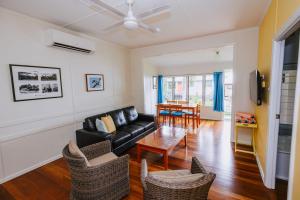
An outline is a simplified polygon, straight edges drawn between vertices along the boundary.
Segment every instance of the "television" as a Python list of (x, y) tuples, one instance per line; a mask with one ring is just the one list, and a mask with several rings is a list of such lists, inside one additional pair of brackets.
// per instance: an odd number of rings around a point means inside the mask
[(262, 81), (263, 81), (259, 71), (258, 70), (254, 70), (254, 71), (250, 73), (249, 86), (250, 84), (250, 97), (251, 101), (257, 105), (262, 105), (263, 92)]

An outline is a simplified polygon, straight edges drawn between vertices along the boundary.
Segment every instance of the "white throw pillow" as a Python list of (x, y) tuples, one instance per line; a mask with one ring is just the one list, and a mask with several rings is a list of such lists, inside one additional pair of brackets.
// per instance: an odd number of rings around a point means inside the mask
[(108, 132), (107, 128), (105, 124), (102, 120), (98, 119), (96, 119), (95, 124), (98, 131), (105, 132), (107, 133)]

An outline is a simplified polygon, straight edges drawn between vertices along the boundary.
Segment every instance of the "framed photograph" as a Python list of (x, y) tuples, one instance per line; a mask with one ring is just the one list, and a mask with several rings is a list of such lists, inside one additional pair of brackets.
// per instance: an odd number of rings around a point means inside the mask
[(157, 89), (158, 81), (158, 80), (157, 76), (153, 76), (153, 89)]
[(88, 92), (95, 91), (103, 91), (104, 89), (104, 78), (103, 74), (86, 74), (86, 80), (87, 90)]
[(61, 75), (61, 69), (52, 67), (33, 66), (23, 65), (10, 64), (9, 66), (10, 68), (13, 96), (15, 102), (33, 100), (55, 98), (59, 98), (63, 97)]

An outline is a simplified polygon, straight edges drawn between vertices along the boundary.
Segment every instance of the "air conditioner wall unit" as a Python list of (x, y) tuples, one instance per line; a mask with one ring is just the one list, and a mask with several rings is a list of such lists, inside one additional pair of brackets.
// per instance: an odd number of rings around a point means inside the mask
[(80, 37), (67, 33), (53, 29), (50, 29), (46, 31), (46, 35), (45, 40), (47, 45), (53, 47), (61, 48), (84, 53), (91, 53), (95, 52), (96, 48), (95, 47), (95, 43), (87, 39)]

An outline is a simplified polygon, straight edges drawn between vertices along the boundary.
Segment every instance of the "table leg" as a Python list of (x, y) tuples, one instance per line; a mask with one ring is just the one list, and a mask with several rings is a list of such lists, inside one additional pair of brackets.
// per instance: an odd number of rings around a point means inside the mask
[(238, 130), (236, 129), (238, 129), (236, 125), (235, 128), (235, 152), (236, 152), (238, 139), (237, 133), (238, 135)]
[(168, 152), (166, 151), (165, 150), (163, 154), (164, 158), (164, 167), (166, 171), (168, 168)]
[(137, 146), (137, 161), (140, 162), (141, 162), (141, 148), (139, 144)]
[(255, 131), (256, 130), (252, 129), (253, 130), (252, 135), (252, 141), (253, 151), (254, 155), (256, 155), (256, 151), (255, 142)]
[(185, 146), (186, 148), (187, 144), (187, 133), (184, 138)]
[(195, 129), (195, 121), (193, 116), (192, 123), (193, 129)]
[(195, 129), (195, 109), (193, 109), (192, 116), (193, 129)]

